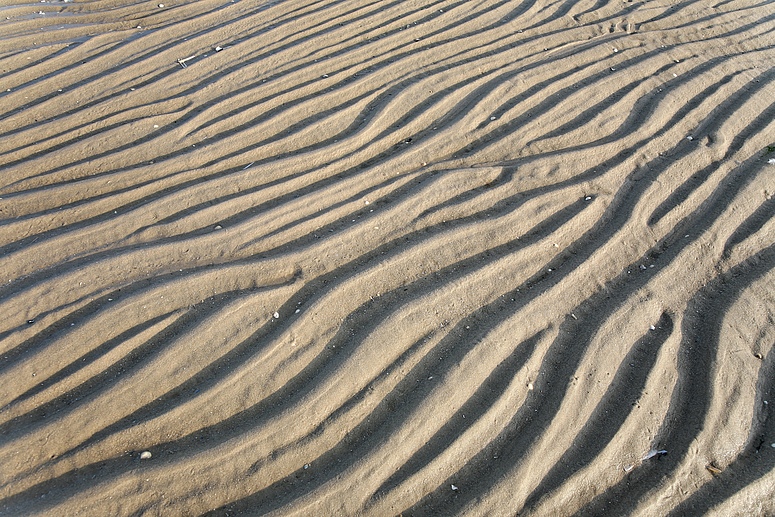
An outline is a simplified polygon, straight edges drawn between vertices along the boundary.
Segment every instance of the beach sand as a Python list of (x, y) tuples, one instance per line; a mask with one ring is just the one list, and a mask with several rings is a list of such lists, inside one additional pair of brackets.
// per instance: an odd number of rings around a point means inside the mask
[(81, 1), (0, 2), (0, 515), (368, 515), (612, 515), (775, 515), (775, 94), (775, 14), (772, 3), (755, 0), (471, 0)]

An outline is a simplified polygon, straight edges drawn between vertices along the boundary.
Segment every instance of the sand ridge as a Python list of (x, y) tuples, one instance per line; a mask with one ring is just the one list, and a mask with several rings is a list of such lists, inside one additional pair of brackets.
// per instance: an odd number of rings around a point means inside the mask
[(332, 0), (116, 2), (112, 0), (0, 2), (0, 466), (0, 515), (775, 515), (775, 430), (770, 407), (775, 399), (775, 102), (775, 15), (768, 3), (749, 0), (515, 1), (507, 0), (363, 1)]

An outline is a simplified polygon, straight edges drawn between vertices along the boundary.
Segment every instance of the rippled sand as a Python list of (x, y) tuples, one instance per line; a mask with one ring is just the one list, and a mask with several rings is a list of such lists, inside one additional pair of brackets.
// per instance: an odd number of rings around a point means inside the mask
[(772, 2), (749, 0), (460, 0), (398, 1), (330, 0), (122, 2), (107, 0), (15, 4), (0, 0), (0, 515), (515, 515), (775, 515), (775, 95), (775, 13)]

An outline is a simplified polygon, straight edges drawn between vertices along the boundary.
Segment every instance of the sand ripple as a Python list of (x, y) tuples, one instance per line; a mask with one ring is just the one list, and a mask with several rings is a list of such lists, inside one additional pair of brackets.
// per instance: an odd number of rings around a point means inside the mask
[(67, 515), (399, 515), (775, 515), (775, 428), (771, 411), (775, 401), (775, 18), (771, 3), (751, 0), (611, 1), (382, 1), (328, 0), (151, 2), (53, 1), (0, 4), (0, 513)]

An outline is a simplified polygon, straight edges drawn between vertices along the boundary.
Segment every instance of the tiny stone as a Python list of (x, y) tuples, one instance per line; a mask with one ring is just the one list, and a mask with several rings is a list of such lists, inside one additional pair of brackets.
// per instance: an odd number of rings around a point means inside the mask
[(164, 6), (165, 5), (161, 3), (159, 4), (158, 5), (159, 8), (163, 8)]
[(140, 459), (148, 459), (152, 458), (152, 453), (148, 451), (145, 451), (140, 454)]
[(279, 319), (280, 316), (278, 312), (274, 312), (273, 316), (275, 319)]

